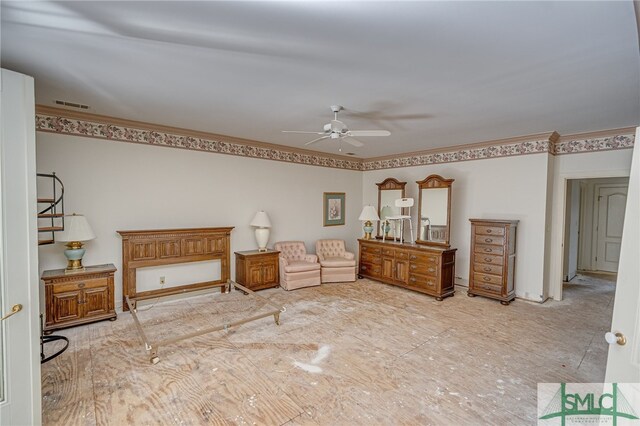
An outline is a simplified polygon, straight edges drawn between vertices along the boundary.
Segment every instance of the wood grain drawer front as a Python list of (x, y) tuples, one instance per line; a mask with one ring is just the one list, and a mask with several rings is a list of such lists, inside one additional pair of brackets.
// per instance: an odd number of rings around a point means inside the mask
[(475, 233), (478, 235), (487, 235), (504, 236), (505, 234), (505, 229), (502, 227), (500, 227), (484, 226), (479, 225), (475, 227)]
[(437, 289), (437, 281), (435, 278), (422, 276), (420, 275), (410, 274), (408, 284), (415, 287), (424, 288), (434, 291)]
[(482, 254), (476, 253), (474, 257), (474, 261), (476, 262), (497, 265), (503, 265), (504, 261), (504, 257), (503, 256), (499, 256), (486, 254)]
[(81, 280), (71, 282), (59, 283), (53, 283), (53, 293), (58, 294), (87, 289), (106, 287), (108, 286), (108, 278), (93, 278), (95, 279)]
[(156, 258), (156, 244), (155, 239), (151, 241), (141, 241), (131, 242), (130, 245), (131, 248), (130, 251), (131, 260), (151, 260)]
[(360, 266), (360, 273), (366, 275), (376, 276), (380, 276), (381, 270), (381, 266), (379, 265), (375, 265), (368, 263), (361, 263)]
[(413, 253), (413, 252), (409, 254), (409, 260), (412, 262), (431, 264), (439, 265), (439, 257), (437, 256), (427, 254), (417, 253)]
[(411, 262), (409, 269), (410, 273), (414, 273), (428, 275), (434, 277), (438, 277), (438, 270), (439, 270), (438, 266), (432, 263), (419, 263)]
[(501, 276), (503, 273), (503, 266), (501, 265), (484, 264), (480, 263), (474, 263), (474, 272), (497, 275)]
[(409, 258), (409, 253), (406, 251), (395, 250), (395, 258), (401, 260), (408, 260)]
[(491, 284), (498, 285), (501, 289), (503, 280), (502, 276), (498, 276), (494, 275), (478, 273), (474, 273), (474, 277), (475, 285), (487, 284)]
[(373, 254), (369, 253), (362, 253), (361, 256), (361, 261), (363, 262), (375, 264), (379, 264), (381, 260), (380, 256), (378, 255)]
[(502, 295), (502, 286), (500, 285), (496, 285), (488, 283), (474, 283), (474, 290), (476, 290), (485, 292), (497, 295)]
[(157, 241), (158, 258), (163, 258), (180, 257), (180, 240), (176, 239), (172, 239), (170, 240), (163, 240)]
[(481, 236), (476, 236), (476, 241), (475, 239), (476, 244), (481, 244), (498, 245), (503, 246), (505, 241), (504, 237), (500, 236), (496, 236), (492, 235), (488, 236), (487, 235), (483, 235)]
[(371, 245), (362, 244), (361, 247), (361, 252), (363, 253), (367, 253), (379, 255), (381, 254), (381, 249), (382, 248)]
[(504, 254), (504, 247), (502, 246), (497, 246), (480, 244), (476, 244), (474, 250), (477, 253), (481, 255), (485, 254), (489, 254), (501, 256)]
[(387, 248), (383, 248), (382, 251), (382, 255), (390, 257), (394, 257), (395, 255), (395, 250)]
[(199, 255), (204, 254), (205, 250), (205, 239), (198, 237), (193, 238), (185, 238), (181, 240), (182, 248), (182, 256)]

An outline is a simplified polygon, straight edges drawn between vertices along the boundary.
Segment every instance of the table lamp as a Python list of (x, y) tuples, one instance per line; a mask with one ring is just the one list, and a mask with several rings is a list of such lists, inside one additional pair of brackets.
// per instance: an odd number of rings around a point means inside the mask
[(263, 252), (267, 251), (267, 245), (269, 238), (271, 223), (268, 216), (265, 212), (261, 210), (256, 213), (252, 221), (249, 225), (255, 227), (255, 236), (258, 247), (258, 251)]
[(84, 215), (74, 214), (65, 216), (64, 221), (64, 231), (60, 231), (56, 236), (56, 240), (60, 242), (67, 242), (66, 246), (65, 255), (68, 260), (66, 271), (77, 271), (84, 270), (82, 263), (82, 259), (85, 253), (83, 246), (84, 241), (95, 239), (95, 235)]
[(370, 205), (366, 205), (363, 209), (359, 217), (359, 221), (365, 221), (363, 228), (365, 235), (364, 239), (371, 239), (371, 234), (373, 231), (373, 226), (372, 221), (379, 221), (380, 219), (374, 207)]

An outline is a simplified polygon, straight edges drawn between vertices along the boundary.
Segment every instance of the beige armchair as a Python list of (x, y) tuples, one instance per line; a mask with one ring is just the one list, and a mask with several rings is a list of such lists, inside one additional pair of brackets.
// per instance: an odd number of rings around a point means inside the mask
[(338, 282), (351, 282), (356, 281), (356, 263), (354, 254), (346, 251), (344, 240), (339, 240), (330, 239), (326, 240), (318, 240), (316, 243), (316, 252), (320, 262), (321, 268), (321, 283)]
[(292, 290), (300, 288), (320, 285), (321, 281), (320, 266), (317, 262), (318, 256), (307, 254), (304, 242), (300, 241), (282, 241), (274, 244), (274, 249), (280, 252), (279, 258), (280, 280), (280, 285), (286, 290)]

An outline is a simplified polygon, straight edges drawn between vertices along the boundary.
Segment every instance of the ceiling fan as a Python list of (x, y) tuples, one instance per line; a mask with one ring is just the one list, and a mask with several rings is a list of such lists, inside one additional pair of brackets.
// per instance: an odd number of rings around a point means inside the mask
[(331, 122), (324, 125), (322, 132), (296, 131), (281, 131), (287, 133), (314, 134), (323, 135), (305, 144), (307, 146), (324, 139), (329, 139), (342, 140), (356, 147), (362, 147), (364, 144), (353, 137), (389, 136), (390, 132), (386, 130), (349, 130), (346, 125), (346, 124), (338, 120), (338, 112), (344, 109), (339, 105), (334, 105), (330, 107), (334, 114), (334, 118)]

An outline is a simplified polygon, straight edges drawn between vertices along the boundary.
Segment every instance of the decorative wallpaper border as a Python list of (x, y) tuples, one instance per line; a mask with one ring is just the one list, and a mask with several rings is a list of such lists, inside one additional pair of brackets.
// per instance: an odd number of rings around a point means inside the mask
[(556, 142), (553, 147), (552, 154), (557, 155), (611, 150), (633, 148), (634, 144), (635, 135), (631, 134), (625, 135), (618, 135), (598, 138), (580, 139)]
[(408, 156), (382, 160), (367, 161), (363, 162), (363, 170), (367, 171), (394, 168), (439, 164), (464, 161), (504, 157), (531, 154), (549, 152), (553, 143), (548, 140), (540, 140), (538, 141), (530, 141), (500, 145), (461, 149), (453, 151), (441, 153), (412, 155)]
[(573, 139), (581, 135), (568, 136), (566, 141), (561, 138), (557, 140), (557, 134), (547, 139), (524, 141), (496, 141), (493, 145), (453, 147), (451, 151), (430, 153), (414, 153), (390, 158), (365, 160), (357, 159), (341, 159), (318, 153), (298, 152), (284, 148), (257, 146), (214, 138), (198, 137), (163, 131), (140, 128), (118, 124), (112, 124), (73, 117), (64, 117), (64, 109), (54, 113), (36, 113), (36, 130), (40, 131), (126, 142), (162, 146), (238, 156), (357, 171), (366, 171), (437, 164), (542, 153), (548, 152), (553, 155), (559, 155), (633, 148), (635, 138), (633, 134), (625, 134), (579, 139)]
[(271, 148), (261, 147), (219, 140), (196, 137), (136, 128), (119, 125), (94, 122), (73, 118), (69, 118), (40, 114), (36, 114), (36, 130), (40, 131), (135, 143), (186, 149), (254, 158), (288, 162), (292, 163), (327, 167), (358, 171), (361, 170), (361, 160), (344, 160), (316, 154), (309, 154)]

